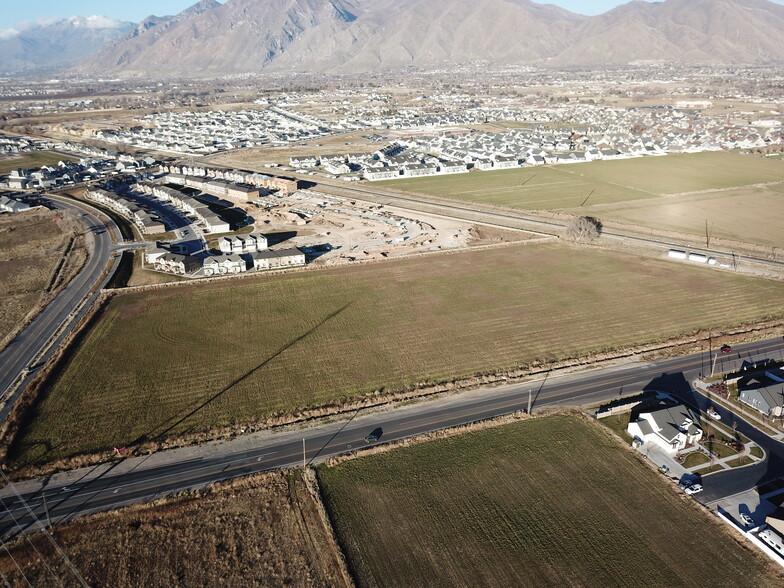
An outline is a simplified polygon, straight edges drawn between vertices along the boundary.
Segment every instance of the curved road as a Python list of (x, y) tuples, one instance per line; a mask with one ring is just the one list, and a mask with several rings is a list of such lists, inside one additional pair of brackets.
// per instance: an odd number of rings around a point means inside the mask
[[(57, 197), (40, 198), (53, 208), (77, 212), (86, 227), (87, 239), (93, 242), (92, 252), (89, 256), (86, 265), (50, 303), (44, 307), (26, 328), (12, 340), (0, 354), (0, 395), (5, 402), (0, 412), (0, 423), (6, 419), (19, 396), (35, 375), (36, 371), (54, 352), (76, 322), (99, 294), (101, 279), (107, 279), (114, 272), (105, 273), (113, 250), (123, 246), (113, 246), (110, 231), (120, 234), (115, 224), (109, 219), (104, 220), (83, 208)], [(18, 380), (26, 368), (31, 368), (19, 384)], [(87, 304), (80, 305), (87, 297)], [(42, 356), (41, 351), (48, 347)]]
[[(447, 396), (439, 399), (381, 411), (359, 411), (345, 421), (306, 428), (262, 434), (251, 444), (247, 438), (116, 461), (112, 464), (57, 475), (49, 479), (19, 483), (24, 503), (9, 488), (0, 490), (0, 499), (5, 510), (0, 519), (0, 536), (9, 536), (37, 525), (25, 503), (34, 511), (39, 522), (45, 520), (47, 511), (52, 522), (64, 521), (80, 515), (156, 498), (165, 494), (269, 469), (297, 466), (303, 464), (303, 437), (305, 445), (304, 461), (317, 464), (328, 457), (366, 446), (365, 436), (373, 430), (382, 429), (381, 442), (396, 440), (436, 430), (490, 418), (526, 409), (530, 390), (535, 410), (545, 406), (586, 406), (636, 393), (644, 389), (669, 391), (693, 400), (690, 383), (708, 364), (707, 354), (694, 354), (650, 363), (634, 362), (619, 366), (585, 371)], [(761, 442), (770, 456), (763, 464), (704, 478), (705, 497), (734, 494), (739, 487), (749, 488), (764, 480), (784, 474), (784, 445), (754, 432), (739, 418), (740, 431)], [(784, 356), (784, 341), (777, 339), (739, 346), (726, 362)]]

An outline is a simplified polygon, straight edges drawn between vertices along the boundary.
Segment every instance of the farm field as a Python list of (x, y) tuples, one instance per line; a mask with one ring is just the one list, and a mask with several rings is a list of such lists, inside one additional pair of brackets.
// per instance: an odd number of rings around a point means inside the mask
[(318, 470), (324, 499), (339, 540), (359, 587), (370, 588), (405, 586), (499, 587), (516, 586), (779, 586), (784, 576), (762, 555), (739, 544), (720, 523), (694, 505), (599, 426), (576, 416), (548, 416), (396, 449)]
[(378, 182), (388, 187), (439, 196), (532, 210), (557, 210), (660, 229), (683, 231), (694, 234), (704, 234), (706, 219), (720, 237), (778, 247), (783, 245), (778, 219), (784, 215), (784, 162), (724, 152), (674, 154), (666, 156), (482, 172)]
[[(704, 235), (707, 225), (712, 237), (745, 242), (750, 241), (763, 246), (779, 248), (784, 247), (784, 233), (780, 228), (778, 220), (784, 216), (784, 182), (767, 186), (754, 186), (738, 189), (718, 190), (682, 196), (670, 196), (583, 208), (580, 213), (596, 216), (606, 221), (610, 220), (657, 229)], [(568, 211), (578, 213), (577, 208)]]
[[(90, 586), (112, 588), (192, 586), (250, 586), (335, 587), (346, 586), (334, 542), (322, 523), (315, 500), (306, 488), (301, 472), (273, 472), (214, 487), (209, 491), (78, 520), (68, 525), (54, 527), (52, 534)], [(18, 566), (32, 586), (77, 586), (75, 578), (47, 540), (39, 533), (26, 542), (7, 545), (0, 557), (0, 573), (14, 586), (26, 585)]]
[(46, 151), (36, 151), (22, 154), (19, 156), (4, 157), (0, 159), (0, 174), (8, 174), (13, 170), (18, 168), (27, 169), (31, 169), (40, 167), (44, 165), (55, 165), (60, 161), (75, 161), (75, 158), (60, 154)]
[(492, 171), (476, 171), (451, 175), (373, 182), (386, 187), (437, 196), (530, 210), (554, 210), (577, 207), (588, 197), (591, 204), (624, 202), (631, 200), (651, 198), (651, 194), (623, 186), (613, 185), (602, 181), (578, 176), (573, 173), (573, 168), (591, 164), (578, 164), (573, 166), (566, 165), (534, 167)]
[(44, 290), (48, 285), (54, 270), (62, 255), (67, 239), (54, 219), (55, 213), (48, 211), (35, 212), (31, 211), (14, 215), (6, 214), (0, 216), (0, 273), (3, 277), (0, 281), (0, 340), (12, 330), (38, 303)]
[(612, 161), (602, 161), (566, 166), (570, 172), (584, 178), (628, 187), (657, 195), (680, 194), (698, 191), (728, 189), (773, 182), (784, 183), (784, 162), (769, 159), (726, 152), (703, 152), (690, 154), (671, 154), (666, 156), (638, 158)]
[(784, 284), (612, 252), (549, 244), (489, 249), (209, 283), (179, 285), (152, 292), (132, 292), (116, 294), (41, 402), (30, 412), (11, 454), (19, 466), (220, 427), (240, 425), (371, 395), (490, 372), (513, 369), (670, 339), (701, 330), (755, 323), (784, 316)]

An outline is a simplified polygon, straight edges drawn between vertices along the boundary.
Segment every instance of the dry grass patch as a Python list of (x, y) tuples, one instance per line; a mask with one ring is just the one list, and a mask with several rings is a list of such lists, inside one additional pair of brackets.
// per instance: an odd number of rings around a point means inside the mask
[(709, 152), (563, 165), (396, 180), (378, 183), (389, 187), (439, 196), (531, 210), (556, 210), (659, 229), (704, 235), (706, 222), (713, 237), (750, 242), (773, 247), (784, 247), (778, 221), (784, 214), (784, 162), (724, 152)]
[(667, 487), (667, 483), (604, 430), (578, 417), (561, 416), (540, 418), (404, 448), (319, 469), (323, 494), (340, 542), (359, 587), (406, 586), (685, 586), (779, 586), (784, 576), (751, 547), (742, 546), (712, 517)]
[(51, 211), (32, 211), (21, 213), (0, 215), (0, 300), (0, 339), (12, 331), (17, 324), (37, 305), (44, 291), (49, 284), (55, 268), (60, 260), (68, 240), (54, 219), (58, 214)]
[[(689, 195), (661, 197), (579, 209), (582, 214), (588, 212), (605, 220), (650, 227), (659, 230), (683, 232), (705, 237), (706, 225), (711, 238), (748, 242), (779, 249), (784, 247), (784, 237), (780, 228), (779, 219), (784, 218), (784, 183), (773, 185), (753, 186), (737, 189), (718, 190)], [(777, 251), (776, 256), (782, 260), (782, 251)], [(784, 178), (784, 166), (781, 173)]]
[[(189, 586), (252, 586), (333, 587), (346, 586), (337, 549), (319, 514), (317, 502), (308, 490), (300, 472), (274, 472), (215, 487), (209, 492), (164, 501), (161, 505), (147, 505), (95, 516), (53, 529), (55, 539), (82, 574), (90, 586), (118, 588)], [(74, 578), (47, 540), (39, 534), (32, 538), (32, 544), (19, 541), (10, 550), (13, 561), (5, 551), (0, 556), (0, 571), (15, 586), (26, 585), (16, 563), (33, 586), (77, 585)]]
[(77, 158), (66, 156), (61, 154), (45, 151), (38, 151), (9, 156), (0, 158), (0, 174), (6, 174), (16, 169), (33, 169), (41, 167), (45, 165), (56, 165), (60, 161), (77, 161)]
[(108, 304), (100, 321), (74, 352), (63, 373), (32, 412), (14, 450), (17, 464), (40, 463), (83, 452), (94, 452), (180, 434), (261, 421), (272, 417), (374, 395), (374, 391), (392, 392), (481, 374), (509, 371), (661, 341), (709, 329), (753, 323), (784, 315), (784, 284), (601, 251), (551, 244), (532, 246), (512, 246), (338, 268), (178, 286), (160, 290), (117, 294)]

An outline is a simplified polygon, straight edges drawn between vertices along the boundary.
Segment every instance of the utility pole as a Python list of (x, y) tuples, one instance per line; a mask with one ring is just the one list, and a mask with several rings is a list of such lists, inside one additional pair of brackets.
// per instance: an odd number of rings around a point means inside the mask
[(529, 389), (528, 394), (528, 403), (527, 414), (529, 415), (531, 414), (532, 404), (532, 393), (531, 389)]
[(714, 357), (713, 364), (712, 362), (711, 376), (710, 376), (712, 379), (714, 372), (716, 363), (719, 353), (717, 352)]
[(303, 468), (307, 469), (306, 454), (306, 441), (304, 437), (302, 441), (303, 443)]
[(42, 491), (43, 504), (45, 512), (45, 516), (47, 521), (47, 525), (50, 529), (52, 528), (52, 524), (51, 520), (50, 515), (46, 501), (46, 495), (45, 491)]

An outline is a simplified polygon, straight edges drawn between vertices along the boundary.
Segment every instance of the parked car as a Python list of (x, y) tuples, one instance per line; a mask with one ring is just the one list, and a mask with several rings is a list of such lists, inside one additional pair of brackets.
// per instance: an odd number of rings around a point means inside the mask
[(721, 351), (723, 353), (730, 353), (732, 352), (732, 348), (730, 345), (726, 344), (724, 344), (723, 346), (722, 344)]
[(692, 495), (703, 491), (703, 486), (700, 484), (694, 484), (692, 485), (687, 487), (684, 491), (687, 495)]
[(379, 440), (383, 432), (380, 427), (375, 429), (364, 438), (365, 442), (368, 443), (374, 442)]
[(716, 420), (721, 420), (721, 415), (717, 412), (711, 407), (706, 411), (708, 416), (713, 419)]
[(754, 521), (749, 515), (745, 513), (740, 513), (740, 517), (744, 524), (748, 527), (752, 527), (756, 526), (755, 522)]

